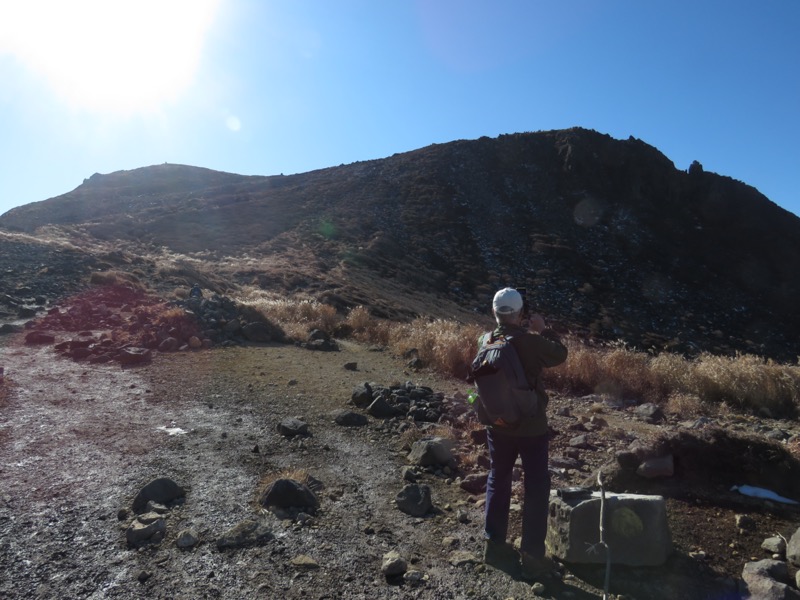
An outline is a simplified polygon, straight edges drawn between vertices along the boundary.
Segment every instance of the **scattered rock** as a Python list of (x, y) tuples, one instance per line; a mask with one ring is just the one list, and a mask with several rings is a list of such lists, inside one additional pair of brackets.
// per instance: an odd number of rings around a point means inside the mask
[(188, 549), (193, 547), (197, 545), (199, 541), (198, 537), (195, 531), (190, 529), (180, 531), (176, 540), (176, 547), (183, 549)]
[(129, 547), (133, 548), (137, 548), (147, 544), (160, 542), (163, 538), (166, 530), (166, 521), (158, 515), (156, 519), (145, 522), (139, 518), (135, 519), (126, 531), (126, 539)]
[(655, 424), (664, 420), (664, 414), (660, 407), (653, 403), (645, 403), (635, 408), (634, 413), (636, 417), (650, 424)]
[(416, 483), (418, 479), (418, 475), (413, 467), (406, 465), (401, 468), (402, 479), (411, 483)]
[(3, 323), (0, 327), (0, 335), (20, 333), (25, 330), (21, 326), (9, 323)]
[(294, 567), (298, 568), (311, 570), (320, 568), (318, 562), (311, 557), (305, 554), (301, 554), (296, 556), (291, 559), (291, 563)]
[(746, 585), (750, 598), (761, 600), (800, 600), (800, 593), (789, 585), (790, 581), (788, 567), (786, 562), (766, 559), (759, 561), (746, 563), (743, 570), (742, 577)]
[(775, 555), (785, 556), (787, 549), (786, 541), (781, 537), (775, 536), (765, 539), (762, 544), (761, 548)]
[(277, 429), (280, 434), (286, 437), (294, 437), (300, 435), (305, 436), (309, 434), (308, 425), (303, 421), (297, 418), (287, 418), (278, 423)]
[(477, 495), (485, 492), (488, 478), (488, 472), (484, 472), (482, 473), (473, 473), (466, 476), (460, 484), (460, 488), (471, 494)]
[(339, 425), (347, 427), (360, 427), (368, 424), (368, 420), (365, 415), (348, 410), (343, 409), (335, 412), (334, 415), (334, 421)]
[(570, 439), (568, 443), (570, 447), (574, 448), (583, 449), (587, 449), (591, 448), (586, 435), (580, 435), (574, 437)]
[(146, 509), (148, 502), (152, 501), (160, 504), (167, 505), (185, 496), (185, 490), (171, 479), (167, 478), (160, 478), (152, 481), (142, 488), (133, 501), (132, 506), (134, 512), (139, 513)]
[(407, 570), (408, 565), (406, 560), (396, 551), (392, 550), (384, 554), (381, 567), (382, 574), (388, 577), (403, 575)]
[(471, 552), (463, 550), (455, 550), (449, 555), (448, 562), (455, 567), (460, 567), (466, 565), (473, 565), (481, 562), (476, 555)]
[(259, 545), (263, 545), (274, 537), (267, 523), (262, 520), (245, 520), (235, 526), (226, 532), (216, 541), (216, 545), (219, 550), (234, 549)]
[(432, 438), (424, 438), (417, 441), (412, 444), (411, 451), (407, 458), (408, 461), (419, 466), (427, 466), (432, 465), (436, 466), (447, 465), (453, 461), (454, 457), (452, 452), (453, 444), (451, 440), (439, 437)]
[(430, 488), (426, 485), (414, 484), (408, 484), (396, 495), (396, 504), (399, 510), (414, 517), (422, 517), (429, 513), (433, 507)]
[(418, 585), (423, 582), (425, 578), (424, 574), (420, 571), (412, 569), (403, 574), (403, 579), (404, 583), (413, 587)]
[(292, 479), (278, 479), (267, 487), (260, 500), (260, 504), (267, 508), (277, 507), (278, 508), (296, 508), (314, 512), (319, 505), (319, 501), (315, 493), (306, 485)]

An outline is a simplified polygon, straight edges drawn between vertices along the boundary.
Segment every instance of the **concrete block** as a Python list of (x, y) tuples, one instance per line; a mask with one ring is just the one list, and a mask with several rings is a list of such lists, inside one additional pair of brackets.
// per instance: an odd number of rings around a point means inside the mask
[[(632, 566), (658, 566), (664, 564), (672, 550), (672, 542), (667, 520), (665, 500), (662, 496), (606, 493), (605, 508), (605, 540), (610, 549), (612, 564)], [(553, 556), (565, 562), (589, 564), (606, 564), (606, 550), (598, 544), (600, 538), (599, 525), (601, 494), (595, 491), (588, 498), (562, 499), (553, 491), (550, 498), (548, 526), (546, 545)]]

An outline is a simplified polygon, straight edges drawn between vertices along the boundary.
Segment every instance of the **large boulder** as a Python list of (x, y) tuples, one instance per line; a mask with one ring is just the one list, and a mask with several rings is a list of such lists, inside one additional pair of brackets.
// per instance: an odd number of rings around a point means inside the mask
[[(610, 550), (612, 563), (631, 566), (662, 566), (672, 551), (672, 542), (667, 520), (666, 505), (663, 497), (632, 494), (622, 494), (606, 493), (604, 533), (605, 540)], [(565, 562), (599, 564), (606, 563), (606, 550), (598, 545), (601, 494), (597, 491), (587, 498), (561, 498), (555, 492), (551, 492), (548, 529), (546, 543), (553, 556)]]

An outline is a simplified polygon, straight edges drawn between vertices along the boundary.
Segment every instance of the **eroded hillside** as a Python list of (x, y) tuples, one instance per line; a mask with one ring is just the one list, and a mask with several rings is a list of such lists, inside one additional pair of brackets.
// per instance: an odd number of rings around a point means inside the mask
[(537, 307), (563, 328), (593, 339), (624, 340), (641, 348), (667, 349), (690, 353), (706, 350), (719, 353), (750, 352), (793, 361), (800, 352), (800, 321), (793, 304), (800, 290), (800, 221), (746, 184), (693, 167), (691, 173), (678, 169), (658, 150), (637, 139), (619, 140), (592, 131), (573, 129), (450, 142), (386, 158), (288, 176), (248, 177), (177, 165), (161, 165), (91, 177), (69, 194), (12, 210), (0, 218), (0, 228), (31, 233), (56, 224), (61, 234), (124, 249), (126, 259), (116, 261), (113, 268), (134, 270), (155, 286), (185, 284), (193, 276), (180, 268), (169, 278), (153, 259), (171, 254), (218, 287), (252, 285), (280, 293), (315, 297), (343, 309), (363, 303), (382, 316), (402, 318), (423, 314), (465, 319), (476, 312), (486, 314), (493, 290), (506, 284), (530, 288)]

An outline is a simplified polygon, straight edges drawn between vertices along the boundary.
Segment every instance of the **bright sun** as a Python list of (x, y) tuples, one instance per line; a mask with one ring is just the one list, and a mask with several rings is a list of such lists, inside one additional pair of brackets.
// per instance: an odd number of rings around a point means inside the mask
[(191, 84), (198, 69), (203, 42), (221, 0), (43, 0), (9, 1), (1, 0), (0, 5), (0, 54), (12, 54), (26, 67), (41, 75), (58, 95), (76, 108), (102, 112), (127, 113), (151, 111), (174, 99)]

